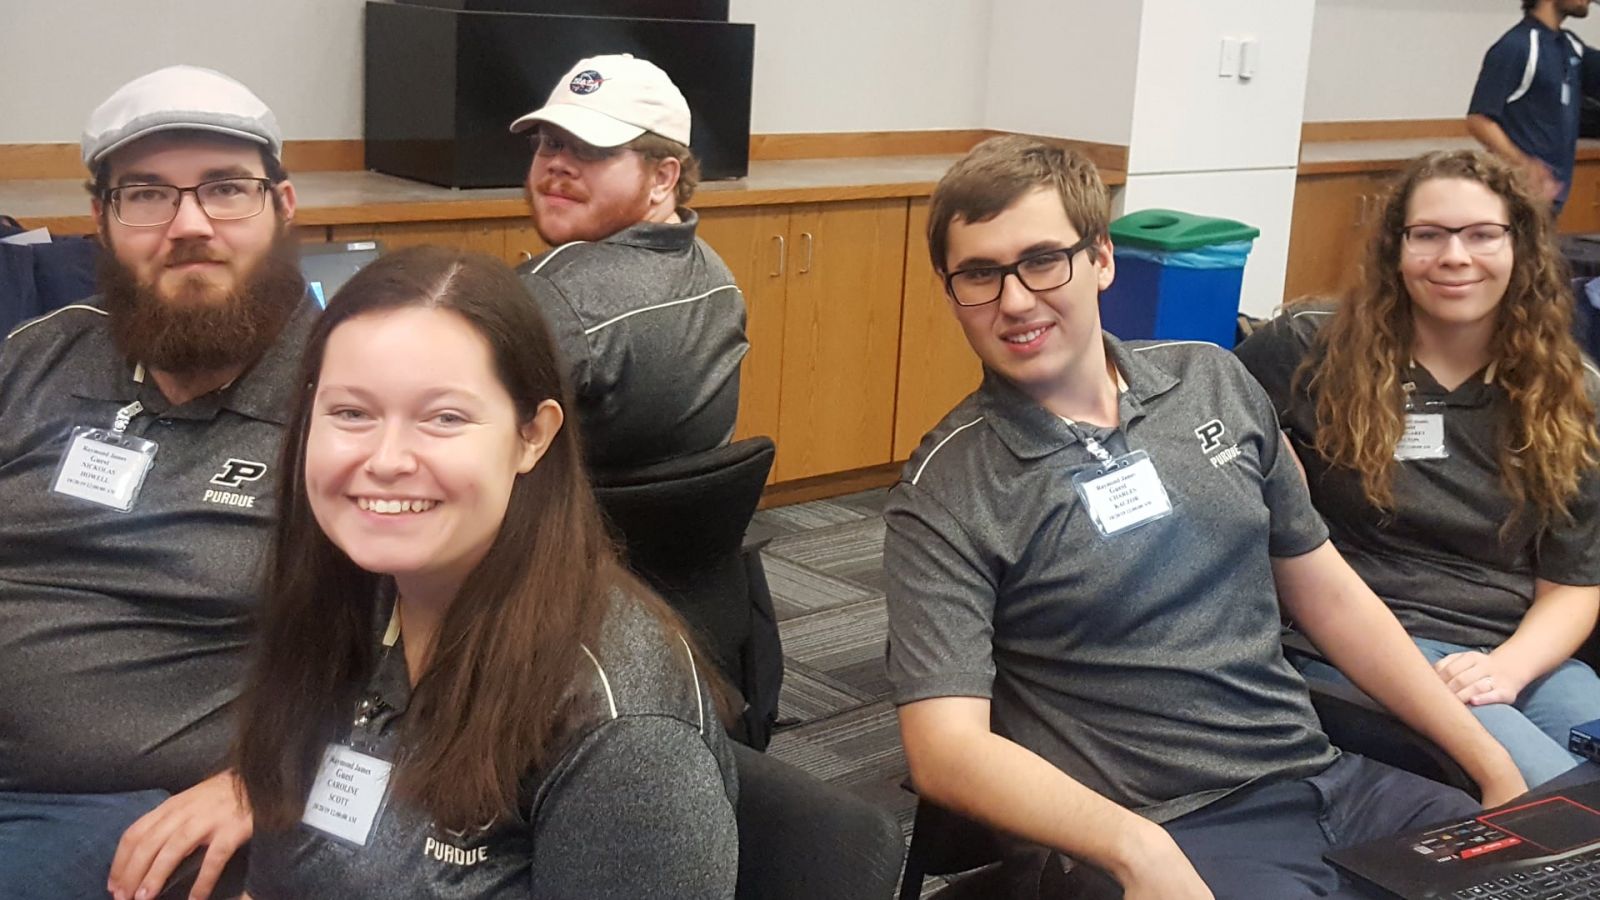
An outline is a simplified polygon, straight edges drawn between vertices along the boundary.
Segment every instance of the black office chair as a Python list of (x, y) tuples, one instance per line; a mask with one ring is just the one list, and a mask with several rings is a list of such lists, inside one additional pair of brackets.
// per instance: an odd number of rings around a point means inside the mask
[(758, 504), (774, 457), (774, 445), (768, 437), (754, 437), (717, 449), (632, 470), (594, 472), (595, 493), (611, 530), (632, 568), (683, 616), (734, 688), (742, 694), (746, 708), (733, 736), (758, 749), (766, 747), (775, 720), (783, 665), (781, 645), (758, 546), (744, 546), (744, 535)]
[[(1478, 786), (1455, 761), (1428, 739), (1401, 722), (1370, 697), (1350, 684), (1308, 675), (1306, 680), (1313, 706), (1330, 741), (1337, 747), (1461, 789), (1476, 797), (1479, 793)], [(1293, 661), (1295, 657), (1326, 662), (1319, 651), (1301, 634), (1287, 629), (1283, 634), (1284, 653)]]
[[(957, 874), (980, 869), (1000, 861), (1002, 852), (997, 834), (990, 828), (919, 797), (898, 900), (917, 900), (921, 895), (926, 877)], [(972, 877), (985, 879), (983, 884), (962, 882), (960, 893), (964, 896), (998, 895), (999, 891), (984, 874)]]
[(899, 824), (893, 815), (779, 760), (736, 744), (733, 748), (739, 780), (737, 819), (739, 839), (739, 871), (735, 897), (741, 900), (891, 900), (905, 851)]

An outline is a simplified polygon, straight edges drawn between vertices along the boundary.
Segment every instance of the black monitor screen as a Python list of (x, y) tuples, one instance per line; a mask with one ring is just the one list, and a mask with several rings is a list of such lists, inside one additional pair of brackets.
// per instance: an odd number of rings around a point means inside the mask
[(368, 263), (377, 258), (381, 249), (377, 241), (357, 241), (339, 244), (315, 245), (301, 248), (301, 270), (308, 289), (322, 307), (326, 307), (328, 301), (348, 279)]

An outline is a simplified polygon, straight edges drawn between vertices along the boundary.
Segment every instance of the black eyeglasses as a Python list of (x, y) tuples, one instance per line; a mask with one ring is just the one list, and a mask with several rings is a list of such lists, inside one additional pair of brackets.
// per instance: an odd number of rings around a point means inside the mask
[(1445, 252), (1453, 236), (1459, 236), (1463, 246), (1469, 255), (1478, 256), (1490, 255), (1501, 251), (1512, 228), (1506, 223), (1481, 222), (1453, 228), (1432, 224), (1413, 224), (1400, 229), (1406, 251), (1418, 257), (1435, 257)]
[(1015, 275), (1024, 288), (1036, 293), (1052, 290), (1069, 283), (1073, 275), (1073, 258), (1081, 251), (1093, 245), (1097, 236), (1086, 236), (1069, 247), (1042, 251), (1025, 256), (1008, 265), (977, 266), (952, 272), (945, 276), (946, 291), (958, 305), (969, 307), (985, 305), (999, 300), (1006, 275)]
[(537, 156), (554, 157), (564, 150), (568, 152), (579, 162), (588, 163), (602, 162), (610, 159), (626, 149), (626, 145), (611, 147), (598, 147), (580, 140), (559, 136), (541, 131), (535, 131), (529, 138), (531, 147)]
[(220, 221), (250, 218), (262, 212), (272, 184), (270, 179), (259, 177), (232, 177), (202, 182), (189, 188), (165, 184), (134, 184), (115, 187), (105, 191), (104, 198), (110, 205), (116, 219), (123, 225), (135, 227), (163, 226), (175, 219), (184, 193), (193, 193), (201, 209), (210, 219)]

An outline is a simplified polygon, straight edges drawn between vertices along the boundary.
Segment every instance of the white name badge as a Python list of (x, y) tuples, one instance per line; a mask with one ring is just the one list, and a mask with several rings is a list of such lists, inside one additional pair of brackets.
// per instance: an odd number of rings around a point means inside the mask
[(1169, 515), (1172, 510), (1169, 498), (1151, 460), (1145, 451), (1139, 450), (1117, 458), (1108, 465), (1080, 472), (1073, 476), (1074, 486), (1098, 531), (1104, 536), (1111, 536)]
[(340, 744), (330, 744), (325, 752), (302, 817), (302, 823), (341, 841), (358, 846), (365, 846), (385, 801), (393, 764)]
[(1412, 413), (1406, 414), (1404, 431), (1395, 449), (1394, 457), (1399, 461), (1448, 458), (1445, 445), (1443, 415), (1439, 413)]
[(124, 512), (132, 508), (155, 457), (157, 446), (154, 442), (104, 429), (80, 427), (75, 429), (57, 470), (52, 486), (54, 492), (100, 504)]

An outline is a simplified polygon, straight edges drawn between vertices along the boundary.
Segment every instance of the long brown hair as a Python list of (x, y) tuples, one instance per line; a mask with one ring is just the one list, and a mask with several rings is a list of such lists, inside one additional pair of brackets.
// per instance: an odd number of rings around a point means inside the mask
[[(583, 468), (575, 421), (567, 421), (533, 470), (516, 477), (498, 535), (451, 602), (401, 725), (403, 754), (395, 774), (395, 794), (426, 811), (444, 827), (463, 828), (518, 815), (518, 783), (526, 773), (553, 760), (570, 719), (569, 689), (583, 669), (582, 646), (595, 642), (612, 588), (620, 586), (680, 633), (676, 618), (618, 565)], [(323, 748), (336, 734), (374, 668), (374, 620), (386, 577), (363, 570), (327, 538), (312, 516), (305, 488), (306, 438), (328, 336), (345, 321), (377, 311), (417, 306), (450, 310), (467, 320), (487, 341), (497, 376), (516, 404), (518, 420), (527, 423), (547, 398), (573, 409), (549, 329), (511, 270), (493, 258), (436, 247), (416, 247), (382, 257), (354, 276), (330, 302), (305, 347), (300, 394), (282, 455), (279, 509), (257, 656), (242, 699), (236, 760), (259, 826), (270, 830), (288, 828), (300, 818)]]
[(1503, 487), (1521, 514), (1531, 503), (1541, 527), (1570, 516), (1568, 506), (1583, 473), (1600, 459), (1594, 408), (1587, 391), (1582, 357), (1571, 332), (1571, 298), (1564, 265), (1555, 254), (1548, 215), (1512, 167), (1484, 151), (1468, 150), (1430, 153), (1410, 163), (1388, 198), (1370, 245), (1361, 283), (1346, 296), (1319, 336), (1317, 349), (1297, 373), (1316, 393), (1316, 449), (1333, 464), (1359, 471), (1366, 498), (1379, 508), (1392, 508), (1394, 452), (1403, 430), (1404, 381), (1414, 338), (1412, 302), (1400, 271), (1402, 234), (1410, 198), (1421, 183), (1435, 179), (1462, 179), (1482, 184), (1505, 202), (1513, 243), (1513, 267), (1506, 293), (1499, 306), (1490, 351), (1496, 378), (1509, 395), (1509, 414), (1498, 437), (1498, 459)]

